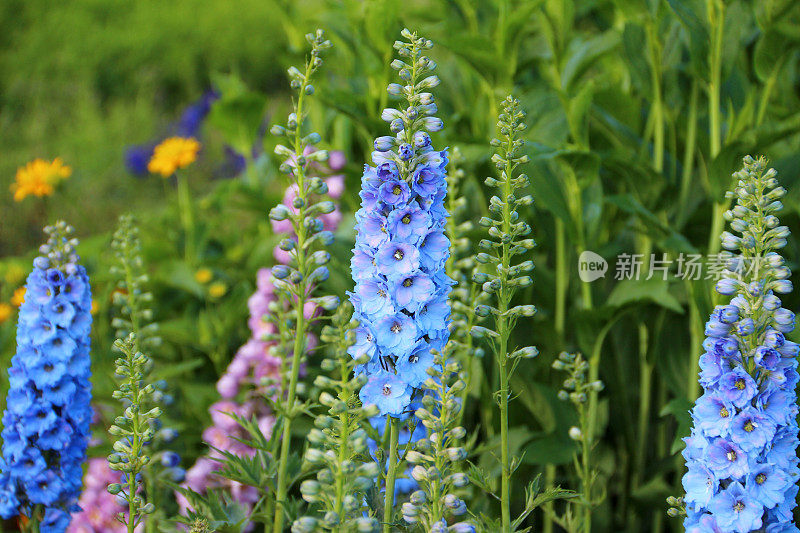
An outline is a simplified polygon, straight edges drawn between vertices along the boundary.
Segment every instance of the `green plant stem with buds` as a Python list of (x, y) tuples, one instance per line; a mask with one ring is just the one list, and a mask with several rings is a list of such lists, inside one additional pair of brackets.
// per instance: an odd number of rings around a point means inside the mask
[(387, 466), (388, 468), (386, 476), (383, 518), (383, 533), (391, 533), (393, 524), (394, 495), (396, 478), (399, 459), (398, 453), (399, 431), (400, 420), (387, 414), (386, 427), (386, 431), (389, 432), (389, 448), (387, 460)]
[[(503, 533), (511, 532), (510, 493), (511, 461), (508, 436), (509, 431), (508, 416), (510, 389), (509, 390), (508, 347), (508, 341), (511, 333), (507, 317), (512, 293), (508, 283), (508, 272), (511, 266), (510, 246), (508, 242), (503, 242), (501, 249), (500, 288), (498, 292), (498, 312), (496, 326), (499, 339), (498, 359), (500, 376), (500, 405), (501, 451), (501, 483), (502, 517)], [(503, 198), (508, 198), (512, 193), (510, 178), (512, 174), (514, 165), (511, 160), (506, 159), (503, 171), (507, 177), (503, 182)], [(509, 204), (506, 200), (503, 204), (502, 221), (502, 228), (503, 234), (510, 234), (511, 228), (511, 214)], [(513, 153), (515, 137), (512, 132), (507, 138), (505, 150)]]
[(526, 347), (512, 352), (509, 347), (509, 339), (518, 316), (532, 316), (536, 309), (531, 305), (511, 307), (512, 298), (517, 289), (529, 286), (532, 282), (529, 276), (523, 275), (534, 268), (531, 260), (512, 266), (512, 258), (527, 251), (535, 245), (531, 239), (519, 239), (530, 233), (531, 229), (527, 223), (521, 221), (516, 207), (532, 204), (532, 197), (515, 198), (514, 191), (526, 185), (528, 180), (524, 174), (515, 177), (513, 173), (518, 165), (529, 161), (526, 155), (517, 155), (524, 142), (517, 137), (525, 126), (521, 121), (524, 116), (517, 100), (510, 97), (505, 100), (498, 124), (499, 139), (491, 141), (497, 151), (492, 160), (499, 171), (499, 179), (487, 178), (487, 184), (497, 186), (502, 197), (491, 197), (490, 212), (498, 216), (500, 220), (487, 217), (481, 219), (480, 224), (488, 229), (488, 233), (495, 240), (481, 240), (480, 247), (494, 252), (492, 254), (480, 253), (476, 256), (478, 262), (488, 264), (490, 272), (477, 274), (472, 278), (482, 285), (485, 292), (496, 295), (497, 308), (480, 304), (476, 309), (476, 315), (485, 317), (492, 313), (494, 320), (494, 331), (481, 327), (473, 327), (473, 334), (480, 337), (488, 336), (498, 367), (499, 388), (497, 402), (499, 407), (501, 442), (501, 526), (503, 533), (512, 532), (510, 481), (513, 465), (510, 451), (508, 418), (509, 414), (510, 378), (521, 358), (534, 357), (537, 353), (534, 347)]
[(123, 215), (112, 243), (119, 263), (113, 270), (121, 275), (115, 302), (121, 307), (120, 315), (112, 323), (117, 329), (117, 340), (113, 346), (124, 355), (116, 361), (116, 374), (122, 379), (113, 397), (123, 402), (125, 409), (123, 416), (117, 417), (108, 432), (119, 439), (114, 445), (114, 452), (109, 457), (110, 468), (124, 472), (124, 487), (113, 483), (108, 490), (113, 494), (122, 493), (128, 503), (128, 517), (118, 517), (127, 527), (128, 533), (133, 533), (138, 525), (155, 511), (154, 505), (146, 500), (148, 493), (138, 494), (144, 486), (137, 476), (144, 475), (151, 458), (144, 453), (144, 445), (152, 439), (154, 431), (150, 423), (161, 415), (161, 410), (158, 406), (146, 411), (154, 387), (146, 382), (150, 364), (149, 358), (142, 352), (145, 346), (155, 344), (157, 339), (149, 336), (156, 326), (142, 324), (152, 313), (143, 306), (152, 296), (142, 290), (142, 283), (147, 279), (141, 272), (140, 244), (137, 229), (130, 215)]
[(292, 302), (296, 321), (290, 375), (283, 419), (281, 445), (276, 486), (276, 509), (272, 528), (274, 533), (281, 533), (284, 527), (286, 498), (288, 490), (288, 461), (291, 444), (293, 419), (297, 416), (296, 400), (300, 366), (306, 347), (306, 341), (309, 322), (304, 319), (304, 308), (312, 287), (309, 281), (310, 269), (314, 266), (308, 256), (307, 229), (304, 222), (306, 218), (309, 192), (306, 183), (306, 163), (303, 151), (309, 142), (302, 136), (302, 125), (305, 117), (304, 113), (305, 97), (314, 93), (310, 78), (321, 64), (319, 53), (331, 44), (327, 41), (323, 41), (323, 33), (319, 29), (316, 35), (307, 36), (312, 45), (311, 57), (306, 61), (305, 70), (299, 78), (298, 94), (294, 113), (296, 122), (293, 134), (289, 136), (294, 149), (294, 166), (292, 170), (297, 186), (297, 198), (300, 202), (294, 225), (296, 235), (295, 258), (297, 270), (302, 277), (293, 290), (294, 298)]

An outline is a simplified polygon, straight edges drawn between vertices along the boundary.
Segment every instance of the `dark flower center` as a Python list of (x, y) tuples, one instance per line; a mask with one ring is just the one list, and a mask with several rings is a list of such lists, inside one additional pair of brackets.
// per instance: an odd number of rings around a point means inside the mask
[(726, 407), (722, 407), (719, 413), (721, 418), (725, 418), (729, 417), (730, 414)]
[(413, 354), (409, 356), (408, 361), (413, 364), (413, 363), (417, 363), (419, 361), (419, 357), (415, 354)]
[(384, 384), (383, 387), (382, 392), (384, 396), (389, 396), (391, 393), (391, 386), (388, 384)]
[(756, 483), (759, 484), (763, 484), (766, 480), (766, 475), (762, 473), (759, 473), (755, 478)]
[(402, 191), (402, 189), (398, 186), (400, 185), (395, 185), (392, 190), (392, 191), (394, 195), (399, 195)]
[(745, 508), (744, 502), (738, 501), (734, 504), (733, 509), (734, 511), (739, 512), (743, 511)]
[(755, 426), (752, 421), (753, 420), (750, 420), (746, 421), (743, 427), (746, 432), (750, 432), (754, 431), (755, 427)]
[(737, 455), (735, 451), (731, 450), (727, 452), (726, 456), (728, 460), (732, 462), (736, 460), (737, 459)]
[(46, 372), (50, 372), (54, 369), (54, 365), (48, 363), (46, 364), (45, 364), (43, 368)]
[(741, 378), (738, 378), (735, 383), (735, 387), (740, 390), (744, 390), (746, 386), (745, 380)]
[(390, 330), (394, 333), (399, 333), (402, 329), (401, 325), (399, 323), (395, 322), (391, 327)]
[(408, 278), (404, 280), (402, 284), (405, 287), (409, 287), (413, 285), (413, 281), (412, 278)]
[(386, 298), (386, 292), (382, 289), (379, 288), (377, 292), (378, 296), (382, 298)]
[(401, 220), (404, 224), (408, 224), (411, 222), (411, 218), (410, 215), (406, 214)]
[(402, 260), (404, 256), (404, 253), (400, 248), (396, 249), (393, 255), (394, 258), (399, 261), (400, 260)]

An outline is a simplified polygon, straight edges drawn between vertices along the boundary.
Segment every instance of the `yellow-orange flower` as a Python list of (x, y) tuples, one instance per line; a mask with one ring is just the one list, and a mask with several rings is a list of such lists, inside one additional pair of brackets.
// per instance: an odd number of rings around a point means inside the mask
[(198, 270), (194, 274), (195, 279), (198, 283), (205, 284), (212, 280), (213, 275), (212, 271), (207, 268), (202, 268)]
[(201, 145), (195, 138), (170, 137), (155, 147), (153, 155), (148, 164), (148, 170), (152, 173), (159, 174), (165, 178), (172, 176), (176, 170), (186, 167), (195, 161)]
[(13, 312), (13, 307), (7, 303), (3, 302), (0, 302), (0, 324), (1, 324), (9, 319)]
[(13, 295), (10, 301), (16, 307), (20, 307), (24, 303), (24, 299), (26, 292), (26, 287), (20, 287), (14, 291)]
[(215, 282), (209, 286), (208, 290), (210, 297), (216, 299), (222, 297), (227, 291), (227, 286), (222, 282)]
[(61, 181), (68, 178), (72, 172), (71, 168), (63, 164), (62, 158), (57, 158), (50, 162), (38, 158), (17, 169), (15, 181), (10, 188), (14, 195), (14, 200), (19, 202), (29, 195), (33, 195), (39, 197), (48, 196), (52, 194), (56, 185)]

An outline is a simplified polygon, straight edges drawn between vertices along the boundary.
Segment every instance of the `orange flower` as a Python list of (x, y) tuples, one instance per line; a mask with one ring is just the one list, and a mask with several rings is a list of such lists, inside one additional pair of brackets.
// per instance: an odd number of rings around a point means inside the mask
[(13, 307), (7, 303), (3, 302), (0, 302), (0, 324), (1, 324), (9, 319), (13, 312)]
[(10, 301), (12, 305), (16, 307), (20, 307), (24, 301), (24, 297), (26, 293), (26, 287), (20, 287), (14, 291), (13, 295)]
[(14, 201), (19, 202), (29, 195), (33, 195), (39, 197), (48, 196), (52, 194), (56, 185), (71, 175), (72, 171), (70, 167), (63, 164), (62, 158), (57, 158), (50, 162), (38, 158), (17, 169), (15, 181), (10, 188), (14, 195)]
[(195, 279), (198, 283), (205, 284), (209, 282), (213, 277), (212, 271), (207, 268), (202, 268), (197, 270), (194, 275)]
[(153, 155), (148, 164), (148, 170), (152, 173), (159, 174), (165, 178), (172, 176), (178, 169), (186, 167), (195, 161), (201, 145), (195, 138), (170, 137), (155, 147)]

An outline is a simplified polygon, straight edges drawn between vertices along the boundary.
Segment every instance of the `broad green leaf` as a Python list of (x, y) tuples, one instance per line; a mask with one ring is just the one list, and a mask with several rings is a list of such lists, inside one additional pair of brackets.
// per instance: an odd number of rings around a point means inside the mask
[(580, 77), (604, 55), (615, 49), (620, 42), (620, 36), (615, 30), (610, 30), (585, 40), (577, 36), (569, 45), (565, 61), (562, 68), (561, 87), (568, 94), (572, 94)]
[[(608, 298), (607, 303), (609, 306), (620, 307), (632, 303), (644, 301), (649, 301), (678, 313), (682, 314), (684, 311), (680, 303), (669, 291), (669, 282), (657, 277), (661, 273), (655, 273), (653, 278), (649, 279), (629, 280), (623, 280), (616, 284)], [(646, 272), (641, 274), (646, 277)]]
[(709, 33), (705, 23), (704, 14), (702, 17), (698, 12), (700, 7), (697, 2), (693, 2), (689, 0), (667, 0), (669, 5), (680, 21), (685, 28), (689, 44), (690, 61), (693, 67), (694, 75), (699, 77), (707, 81), (709, 69), (708, 65), (709, 49)]

